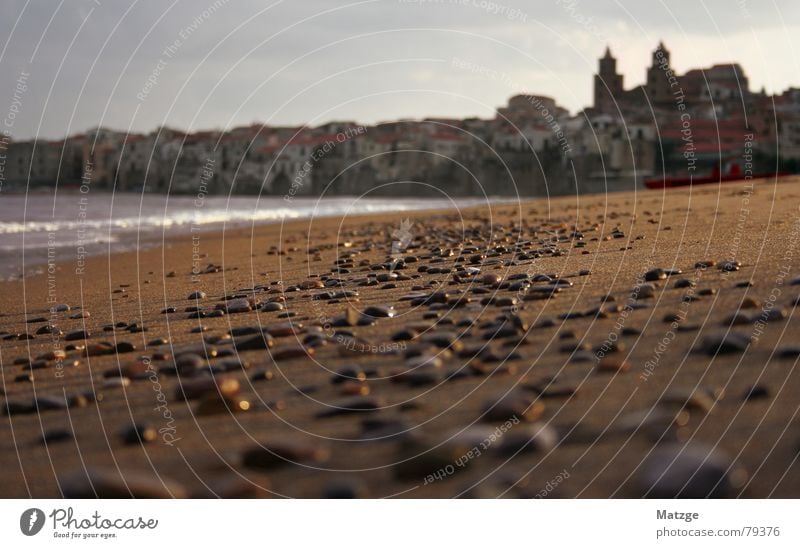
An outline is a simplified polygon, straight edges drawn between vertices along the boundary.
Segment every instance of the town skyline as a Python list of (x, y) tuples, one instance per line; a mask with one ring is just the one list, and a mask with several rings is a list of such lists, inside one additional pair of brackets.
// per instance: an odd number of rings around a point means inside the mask
[[(355, 125), (376, 127), (383, 125), (407, 122), (424, 122), (430, 120), (466, 120), (479, 119), (488, 120), (495, 117), (502, 106), (499, 106), (487, 116), (472, 115), (461, 117), (452, 117), (431, 113), (419, 116), (411, 116), (392, 119), (388, 118), (375, 121), (357, 119), (335, 118), (324, 119), (311, 123), (307, 120), (294, 123), (268, 124), (260, 120), (255, 120), (251, 123), (226, 127), (214, 126), (191, 129), (170, 124), (162, 124), (145, 131), (130, 132), (131, 135), (150, 135), (162, 130), (182, 132), (187, 135), (200, 134), (226, 133), (237, 129), (261, 126), (265, 128), (292, 128), (300, 130), (304, 128), (313, 129), (341, 123), (351, 123)], [(787, 87), (772, 93), (768, 92), (764, 86), (760, 88), (751, 84), (752, 79), (749, 75), (748, 68), (734, 59), (728, 62), (718, 62), (702, 67), (686, 67), (686, 73), (699, 71), (703, 75), (713, 69), (732, 67), (746, 74), (742, 87), (745, 91), (760, 92), (768, 97), (773, 97), (800, 89), (792, 83)], [(597, 83), (594, 81), (594, 89), (589, 94), (591, 99), (588, 104), (574, 111), (565, 106), (560, 98), (541, 93), (531, 89), (517, 89), (505, 98), (509, 99), (523, 95), (552, 100), (568, 117), (590, 116), (593, 108), (597, 107)], [(600, 62), (610, 54), (615, 62), (615, 69), (628, 88), (633, 90), (647, 85), (647, 65), (638, 66), (638, 75), (623, 73), (619, 68), (624, 57), (616, 54), (610, 44), (605, 44), (603, 56), (597, 55)], [(454, 57), (449, 64), (457, 70), (485, 74), (494, 81), (517, 85), (508, 74), (496, 71), (485, 65), (477, 65), (466, 59)], [(80, 136), (102, 130), (125, 133), (124, 129), (107, 125), (94, 124), (74, 133), (58, 138), (47, 138), (46, 141), (60, 142), (71, 137)], [(587, 76), (587, 89), (591, 89), (592, 80), (600, 76), (601, 68), (596, 68), (593, 73)], [(673, 66), (671, 55), (668, 61), (668, 68), (676, 73), (681, 73), (678, 67), (686, 64), (679, 62)], [(648, 51), (647, 58), (651, 57), (652, 52), (668, 45), (664, 40), (659, 40), (654, 50)], [(30, 75), (24, 72), (18, 81), (25, 85)], [(614, 99), (621, 102), (620, 90), (610, 90), (620, 96)], [(28, 138), (17, 141), (27, 141), (32, 139)]]
[[(349, 4), (311, 1), (299, 6), (280, 2), (268, 11), (255, 3), (218, 0), (161, 13), (157, 2), (144, 0), (126, 10), (110, 4), (27, 5), (15, 1), (4, 3), (0, 26), (8, 38), (6, 48), (0, 50), (0, 65), (7, 76), (0, 84), (0, 112), (13, 95), (15, 78), (24, 72), (30, 75), (22, 107), (11, 131), (13, 139), (59, 139), (98, 125), (138, 133), (164, 125), (190, 131), (241, 126), (257, 121), (273, 125), (321, 124), (328, 120), (354, 119), (366, 124), (399, 119), (488, 117), (514, 93), (531, 92), (554, 98), (573, 114), (591, 103), (591, 72), (608, 42), (619, 57), (619, 70), (630, 84), (641, 83), (641, 67), (660, 38), (672, 48), (677, 71), (735, 61), (746, 67), (754, 88), (777, 93), (795, 83), (793, 75), (800, 73), (797, 58), (766, 53), (792, 50), (791, 37), (799, 34), (800, 7), (785, 1), (755, 11), (751, 5), (713, 0), (700, 6), (684, 0), (665, 6), (560, 0), (533, 3), (514, 0), (502, 3), (506, 11), (495, 13), (475, 2), (368, 1)], [(454, 56), (490, 68), (520, 84), (513, 89), (485, 76), (451, 68)]]
[[(740, 63), (724, 64), (681, 72), (674, 69), (670, 50), (660, 41), (643, 70), (646, 84), (627, 84), (609, 47), (598, 60), (592, 83), (593, 104), (574, 116), (553, 98), (529, 93), (514, 95), (489, 118), (435, 118), (390, 121), (377, 125), (364, 125), (352, 120), (338, 120), (321, 125), (273, 126), (259, 123), (222, 130), (188, 132), (164, 127), (145, 133), (129, 133), (101, 127), (57, 141), (0, 141), (0, 183), (9, 189), (75, 184), (89, 173), (91, 183), (114, 191), (193, 193), (201, 180), (205, 193), (309, 195), (328, 189), (333, 194), (357, 194), (391, 184), (394, 194), (415, 193), (396, 181), (422, 181), (456, 195), (475, 195), (477, 180), (492, 180), (495, 194), (520, 192), (530, 195), (570, 193), (577, 185), (584, 192), (633, 189), (650, 183), (659, 176), (698, 174), (730, 170), (747, 155), (749, 164), (761, 169), (773, 164), (790, 173), (800, 171), (800, 88), (790, 88), (775, 96), (751, 88), (749, 77)], [(480, 71), (481, 67), (459, 58), (453, 62), (459, 70)]]

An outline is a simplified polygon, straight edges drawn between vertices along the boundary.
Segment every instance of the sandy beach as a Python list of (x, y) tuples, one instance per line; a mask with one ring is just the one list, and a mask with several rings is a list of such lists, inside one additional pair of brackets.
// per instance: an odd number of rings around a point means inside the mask
[(657, 496), (800, 497), (798, 409), (800, 389), (797, 301), (800, 291), (800, 179), (669, 190), (567, 197), (461, 210), (318, 219), (182, 236), (139, 252), (67, 261), (31, 278), (0, 283), (0, 356), (4, 413), (0, 425), (1, 497), (153, 496), (182, 497), (630, 497)]

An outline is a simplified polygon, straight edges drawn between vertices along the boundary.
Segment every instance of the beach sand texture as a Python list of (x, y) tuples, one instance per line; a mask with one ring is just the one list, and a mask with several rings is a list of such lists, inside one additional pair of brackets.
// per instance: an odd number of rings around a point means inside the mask
[[(670, 190), (540, 199), (488, 208), (303, 221), (184, 236), (143, 252), (91, 258), (77, 276), (75, 263), (60, 264), (52, 273), (0, 284), (0, 357), (5, 414), (0, 421), (0, 496), (358, 497), (482, 497), (799, 496), (800, 323), (795, 310), (800, 284), (800, 180)], [(70, 310), (50, 312), (53, 304), (69, 304)], [(200, 274), (191, 273), (199, 252)]]

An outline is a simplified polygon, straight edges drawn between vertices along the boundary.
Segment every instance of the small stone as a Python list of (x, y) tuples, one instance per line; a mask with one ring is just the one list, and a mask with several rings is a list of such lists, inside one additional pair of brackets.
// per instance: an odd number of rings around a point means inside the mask
[(651, 283), (645, 283), (635, 288), (634, 287), (633, 295), (638, 299), (653, 298), (656, 293), (656, 286)]
[(242, 462), (245, 467), (253, 469), (270, 470), (288, 465), (302, 464), (311, 466), (323, 464), (329, 459), (330, 452), (322, 447), (287, 441), (278, 441), (270, 443), (265, 443), (247, 450), (243, 455)]
[(97, 498), (128, 499), (133, 498), (154, 499), (185, 498), (189, 495), (184, 487), (160, 472), (146, 471), (119, 470), (110, 468), (90, 468), (86, 471), (82, 468), (60, 482), (65, 498)]
[(596, 369), (598, 373), (624, 373), (630, 369), (630, 365), (625, 359), (606, 356), (601, 359), (597, 364)]
[(125, 429), (121, 434), (122, 442), (128, 445), (137, 445), (151, 442), (157, 440), (158, 434), (155, 428), (145, 425), (133, 425)]
[(710, 335), (704, 338), (699, 348), (700, 351), (709, 355), (736, 353), (745, 351), (751, 342), (751, 337), (737, 332), (729, 332), (725, 331)]
[(501, 440), (500, 450), (507, 455), (515, 455), (521, 453), (547, 453), (555, 448), (558, 441), (558, 436), (554, 429), (544, 424), (538, 423), (530, 425), (526, 425), (515, 427), (510, 431), (505, 433)]
[(738, 271), (741, 266), (741, 262), (733, 260), (735, 261), (724, 261), (720, 263), (718, 267), (720, 271), (727, 272), (731, 272)]
[(327, 482), (323, 488), (320, 498), (327, 499), (362, 499), (369, 498), (369, 491), (364, 483), (354, 478), (337, 478), (337, 479)]
[(240, 390), (240, 384), (237, 379), (230, 377), (218, 376), (210, 377), (206, 376), (201, 378), (183, 380), (176, 388), (174, 397), (178, 400), (188, 400), (195, 399), (207, 396), (230, 397), (236, 396)]
[(746, 475), (742, 469), (734, 465), (727, 456), (711, 447), (695, 443), (685, 444), (670, 444), (656, 447), (650, 455), (644, 460), (639, 478), (639, 487), (642, 495), (651, 498), (667, 499), (680, 498), (725, 498), (733, 496), (746, 480)]
[(126, 377), (113, 377), (105, 379), (103, 383), (103, 388), (113, 389), (114, 388), (124, 388), (130, 386), (131, 382), (131, 379)]
[(181, 375), (190, 376), (206, 366), (206, 360), (201, 356), (192, 352), (183, 352), (175, 358), (176, 371)]
[(544, 412), (545, 408), (544, 404), (527, 397), (521, 391), (513, 390), (506, 394), (501, 394), (496, 397), (489, 399), (484, 405), (482, 413), (483, 419), (490, 422), (497, 421), (504, 421), (516, 419), (533, 422), (539, 419)]
[(237, 339), (234, 344), (235, 348), (240, 351), (257, 350), (267, 349), (274, 346), (274, 341), (271, 335), (267, 333), (260, 333), (260, 334), (250, 337), (242, 339)]
[(76, 330), (70, 332), (65, 335), (64, 340), (67, 341), (71, 341), (84, 340), (90, 338), (90, 333), (85, 330)]
[(656, 268), (649, 271), (644, 274), (644, 280), (649, 282), (653, 281), (662, 280), (667, 278), (667, 274), (664, 270), (660, 268)]
[(205, 299), (207, 295), (206, 294), (205, 292), (201, 291), (196, 291), (188, 295), (187, 299), (190, 300), (198, 300)]
[(69, 408), (69, 403), (63, 395), (37, 395), (34, 401), (34, 405), (39, 412), (50, 410), (61, 410)]
[(46, 445), (70, 440), (73, 439), (73, 435), (69, 430), (63, 429), (53, 429), (45, 432), (41, 439), (42, 443)]
[(791, 359), (796, 358), (800, 356), (800, 346), (786, 346), (779, 349), (777, 353), (780, 358), (785, 359)]
[(754, 385), (745, 391), (743, 395), (743, 400), (748, 401), (767, 398), (770, 396), (769, 390), (766, 386), (762, 385)]
[(293, 345), (287, 345), (275, 348), (270, 353), (271, 357), (276, 361), (291, 359), (314, 357), (315, 352), (315, 348), (307, 348), (300, 344), (295, 344)]
[(362, 313), (365, 315), (370, 316), (374, 318), (391, 318), (395, 316), (395, 310), (392, 306), (384, 305), (373, 305), (365, 308)]
[(335, 401), (329, 404), (329, 407), (317, 413), (316, 417), (321, 418), (325, 418), (354, 413), (359, 413), (379, 410), (383, 406), (383, 402), (374, 398), (358, 396), (347, 398)]
[(200, 401), (195, 410), (195, 414), (199, 416), (205, 416), (221, 414), (228, 415), (234, 413), (241, 413), (249, 411), (252, 407), (251, 402), (246, 398), (239, 396), (230, 397), (224, 396), (220, 397), (220, 394), (209, 394)]
[(747, 313), (740, 311), (731, 315), (726, 318), (722, 325), (732, 325), (747, 325), (753, 323), (753, 318)]
[(132, 343), (123, 341), (117, 344), (114, 348), (114, 350), (117, 354), (126, 353), (132, 352), (136, 350), (136, 346)]
[(740, 308), (745, 309), (754, 309), (759, 307), (759, 303), (755, 299), (750, 297), (747, 297), (743, 299), (741, 303)]
[(662, 407), (674, 407), (704, 414), (709, 413), (712, 409), (716, 402), (716, 398), (712, 396), (711, 390), (703, 389), (690, 389), (678, 387), (676, 388), (671, 388), (664, 393), (659, 400), (658, 404)]

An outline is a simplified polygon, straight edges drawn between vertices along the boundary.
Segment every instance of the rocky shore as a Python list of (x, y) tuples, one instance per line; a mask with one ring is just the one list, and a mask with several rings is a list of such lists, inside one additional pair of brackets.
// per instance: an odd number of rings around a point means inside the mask
[(800, 493), (798, 468), (800, 389), (797, 304), (800, 300), (800, 180), (668, 191), (564, 197), (473, 209), (304, 221), (180, 237), (151, 250), (56, 264), (40, 276), (0, 284), (0, 362), (2, 369), (0, 437), (1, 497), (679, 497), (797, 497)]

